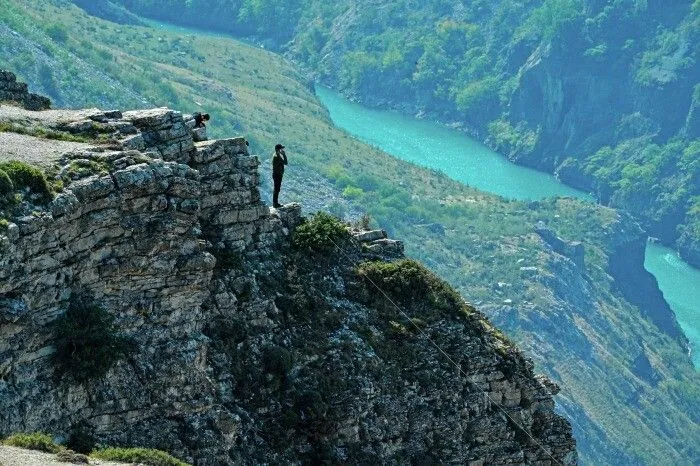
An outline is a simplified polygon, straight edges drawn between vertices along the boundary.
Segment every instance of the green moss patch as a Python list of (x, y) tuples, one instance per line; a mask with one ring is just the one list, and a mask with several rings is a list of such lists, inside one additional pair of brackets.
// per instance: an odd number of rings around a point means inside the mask
[(139, 448), (118, 448), (110, 447), (95, 451), (90, 455), (94, 458), (104, 460), (131, 463), (135, 463), (153, 466), (188, 466), (188, 464), (160, 450)]
[(0, 132), (8, 132), (32, 136), (45, 139), (56, 140), (71, 142), (82, 142), (86, 143), (94, 141), (94, 137), (86, 137), (84, 136), (71, 134), (67, 132), (52, 130), (40, 127), (28, 127), (9, 122), (0, 122)]
[(10, 177), (5, 171), (0, 169), (0, 197), (8, 195), (14, 191), (14, 185)]

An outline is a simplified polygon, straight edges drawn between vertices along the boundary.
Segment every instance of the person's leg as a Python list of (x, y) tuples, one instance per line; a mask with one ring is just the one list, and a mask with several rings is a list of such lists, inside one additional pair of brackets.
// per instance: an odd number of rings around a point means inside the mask
[(278, 198), (280, 190), (281, 190), (282, 176), (273, 176), (274, 185), (273, 196), (273, 207), (276, 207), (280, 205), (278, 201)]

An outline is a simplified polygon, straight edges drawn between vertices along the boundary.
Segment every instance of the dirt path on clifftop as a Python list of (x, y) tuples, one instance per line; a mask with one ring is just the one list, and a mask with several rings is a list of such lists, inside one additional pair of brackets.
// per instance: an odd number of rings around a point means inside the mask
[[(28, 450), (12, 447), (0, 445), (0, 466), (65, 466), (71, 463), (62, 462), (58, 461), (55, 455), (47, 453), (32, 450)], [(130, 463), (119, 463), (103, 461), (90, 458), (89, 464), (103, 466), (123, 466)]]
[(100, 111), (97, 109), (83, 109), (79, 110), (65, 109), (55, 109), (40, 111), (33, 111), (10, 105), (4, 104), (0, 104), (0, 122), (29, 122), (40, 123), (40, 126), (47, 127), (51, 127), (61, 123), (65, 123), (84, 119), (89, 115)]
[(0, 132), (0, 162), (11, 160), (20, 160), (34, 165), (45, 166), (60, 158), (61, 155), (67, 152), (78, 149), (85, 149), (94, 146), (90, 144), (44, 139), (22, 134), (6, 132)]

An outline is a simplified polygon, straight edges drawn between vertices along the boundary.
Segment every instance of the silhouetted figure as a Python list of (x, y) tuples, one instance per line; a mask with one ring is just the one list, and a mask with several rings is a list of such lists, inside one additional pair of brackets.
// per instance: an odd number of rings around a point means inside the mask
[(284, 150), (286, 148), (281, 144), (277, 144), (275, 147), (275, 152), (272, 157), (272, 169), (274, 186), (273, 195), (273, 207), (278, 208), (282, 206), (278, 201), (279, 191), (280, 193), (285, 166), (288, 163), (286, 154)]
[(196, 128), (206, 127), (205, 121), (209, 121), (210, 120), (210, 116), (207, 112), (203, 114), (198, 112), (194, 114), (195, 125), (195, 129)]

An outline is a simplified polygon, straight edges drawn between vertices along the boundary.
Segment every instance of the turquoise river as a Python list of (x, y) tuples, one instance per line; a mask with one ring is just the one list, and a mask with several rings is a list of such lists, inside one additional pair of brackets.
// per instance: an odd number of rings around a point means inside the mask
[[(590, 195), (566, 186), (548, 174), (517, 165), (463, 133), (429, 121), (415, 119), (395, 112), (371, 109), (349, 101), (329, 89), (318, 86), (315, 93), (328, 110), (335, 125), (344, 129), (354, 136), (398, 158), (426, 167), (441, 171), (456, 180), (481, 190), (518, 200), (531, 200), (554, 196), (567, 196), (593, 200)], [(649, 242), (646, 252), (645, 266), (657, 279), (666, 299), (674, 311), (681, 326), (690, 341), (695, 368), (700, 369), (700, 271), (683, 262), (673, 250)]]

